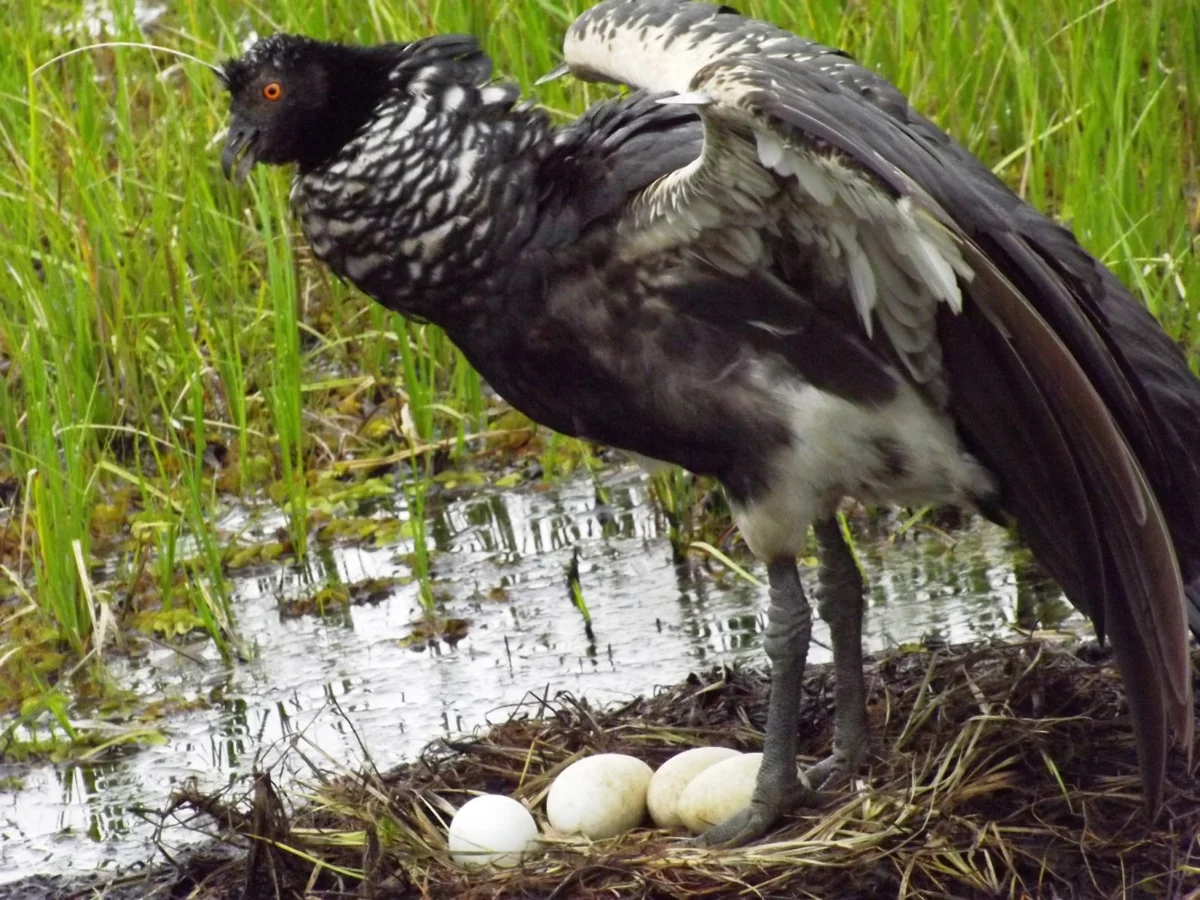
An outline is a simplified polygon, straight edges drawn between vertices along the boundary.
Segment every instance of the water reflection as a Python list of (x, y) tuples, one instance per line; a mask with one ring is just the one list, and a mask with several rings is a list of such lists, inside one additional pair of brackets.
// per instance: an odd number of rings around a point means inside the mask
[[(26, 769), (0, 765), (0, 779), (16, 775), (24, 787), (0, 795), (0, 881), (34, 872), (92, 869), (151, 856), (152, 826), (131, 809), (165, 806), (171, 788), (193, 778), (206, 790), (229, 784), (259, 765), (279, 765), (284, 777), (310, 775), (292, 743), (325, 768), (360, 765), (365, 747), (380, 768), (413, 756), (434, 736), (476, 728), (528, 695), (568, 690), (603, 702), (649, 691), (715, 661), (758, 660), (765, 592), (703, 562), (676, 566), (640, 473), (624, 469), (603, 479), (603, 503), (591, 478), (581, 477), (557, 488), (483, 492), (428, 506), (428, 526), (435, 579), (447, 614), (470, 620), (470, 632), (456, 647), (433, 643), (419, 653), (401, 644), (421, 605), (405, 559), (412, 546), (319, 547), (308, 566), (262, 568), (237, 584), (239, 631), (258, 655), (248, 663), (226, 664), (203, 643), (188, 649), (189, 658), (159, 647), (134, 664), (115, 664), (118, 683), (147, 697), (206, 700), (167, 719), (168, 743), (142, 748), (103, 764)], [(953, 642), (1007, 631), (1018, 616), (1026, 623), (1062, 616), (1058, 593), (997, 529), (977, 523), (946, 540), (914, 530), (896, 544), (867, 536), (858, 545), (870, 586), (865, 639), (875, 649), (935, 634)], [(280, 603), (330, 585), (399, 577), (382, 600), (323, 618), (283, 616)], [(591, 634), (568, 596), (565, 572), (578, 551), (580, 584), (592, 615)], [(828, 660), (826, 629), (817, 622), (811, 659)], [(193, 838), (178, 826), (160, 835), (168, 848)], [(265, 518), (257, 527), (268, 534), (279, 522)], [(403, 508), (383, 506), (380, 515), (405, 515)]]

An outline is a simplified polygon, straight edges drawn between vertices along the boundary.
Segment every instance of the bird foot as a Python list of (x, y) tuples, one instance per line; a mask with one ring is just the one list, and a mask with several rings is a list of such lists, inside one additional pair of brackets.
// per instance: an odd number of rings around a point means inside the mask
[(815, 792), (832, 786), (849, 778), (852, 773), (848, 762), (844, 756), (834, 753), (804, 770), (799, 777), (801, 784), (807, 785)]
[(769, 799), (754, 798), (748, 806), (724, 821), (717, 824), (695, 839), (695, 845), (716, 848), (725, 848), (742, 846), (760, 838), (784, 815), (794, 810), (820, 808), (836, 796), (825, 789), (849, 778), (852, 773), (847, 760), (840, 754), (832, 754), (801, 772), (792, 787), (770, 795)]
[(742, 846), (758, 839), (771, 829), (784, 814), (800, 808), (813, 808), (822, 806), (831, 798), (812, 787), (805, 775), (801, 775), (799, 781), (788, 790), (774, 794), (768, 798), (754, 797), (748, 806), (724, 821), (717, 824), (695, 839), (696, 845), (714, 848), (726, 848)]

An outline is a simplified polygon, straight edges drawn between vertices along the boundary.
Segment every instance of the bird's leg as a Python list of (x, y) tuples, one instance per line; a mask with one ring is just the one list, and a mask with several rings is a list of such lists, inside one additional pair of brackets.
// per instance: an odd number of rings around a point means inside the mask
[(816, 591), (819, 615), (830, 627), (834, 665), (835, 728), (832, 754), (803, 772), (800, 781), (813, 788), (820, 788), (836, 776), (850, 776), (859, 766), (867, 748), (867, 734), (862, 646), (862, 629), (864, 605), (862, 576), (835, 516), (815, 522), (814, 529), (818, 544), (819, 571)]
[(797, 781), (796, 760), (800, 689), (811, 636), (811, 609), (802, 587), (794, 558), (772, 562), (768, 567), (770, 601), (764, 647), (771, 664), (771, 686), (763, 759), (751, 801), (745, 809), (711, 828), (699, 840), (710, 846), (736, 846), (756, 839), (766, 832), (785, 811), (798, 805), (815, 805), (820, 796)]

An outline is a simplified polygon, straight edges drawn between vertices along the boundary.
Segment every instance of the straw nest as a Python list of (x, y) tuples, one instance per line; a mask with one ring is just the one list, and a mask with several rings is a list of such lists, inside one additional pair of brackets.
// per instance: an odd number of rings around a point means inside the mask
[[(569, 898), (1200, 897), (1200, 793), (1179, 757), (1171, 765), (1165, 810), (1154, 824), (1143, 815), (1136, 759), (1119, 678), (1104, 653), (1036, 643), (890, 652), (871, 661), (867, 672), (874, 755), (859, 777), (824, 809), (801, 812), (754, 846), (729, 850), (697, 849), (679, 835), (647, 828), (602, 843), (547, 837), (544, 853), (517, 870), (464, 870), (451, 863), (444, 841), (450, 814), (476, 791), (507, 793), (527, 802), (546, 830), (541, 802), (555, 774), (579, 757), (600, 752), (628, 752), (656, 766), (683, 748), (711, 745), (760, 750), (768, 684), (763, 673), (719, 668), (619, 708), (594, 709), (570, 696), (534, 699), (473, 741), (433, 744), (418, 761), (389, 772), (328, 780), (291, 813), (264, 773), (240, 802), (183, 792), (176, 805), (203, 812), (243, 849), (234, 855), (192, 863), (176, 875), (172, 897)], [(815, 760), (830, 751), (833, 674), (820, 666), (810, 671), (802, 695), (802, 752)]]

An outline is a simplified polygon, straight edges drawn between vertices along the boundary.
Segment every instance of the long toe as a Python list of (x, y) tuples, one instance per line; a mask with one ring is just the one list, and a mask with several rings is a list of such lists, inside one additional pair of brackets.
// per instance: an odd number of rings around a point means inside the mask
[(830, 797), (801, 783), (775, 791), (766, 799), (754, 798), (748, 806), (724, 821), (710, 828), (696, 840), (699, 845), (709, 847), (738, 847), (757, 840), (773, 827), (783, 815), (796, 809), (822, 807)]
[(737, 847), (753, 842), (762, 836), (772, 827), (783, 812), (782, 802), (774, 809), (768, 808), (764, 805), (752, 803), (731, 817), (712, 827), (697, 839), (698, 844), (709, 847)]
[(800, 775), (800, 790), (808, 789), (814, 792), (841, 784), (851, 774), (846, 760), (836, 755), (830, 755), (804, 770)]

